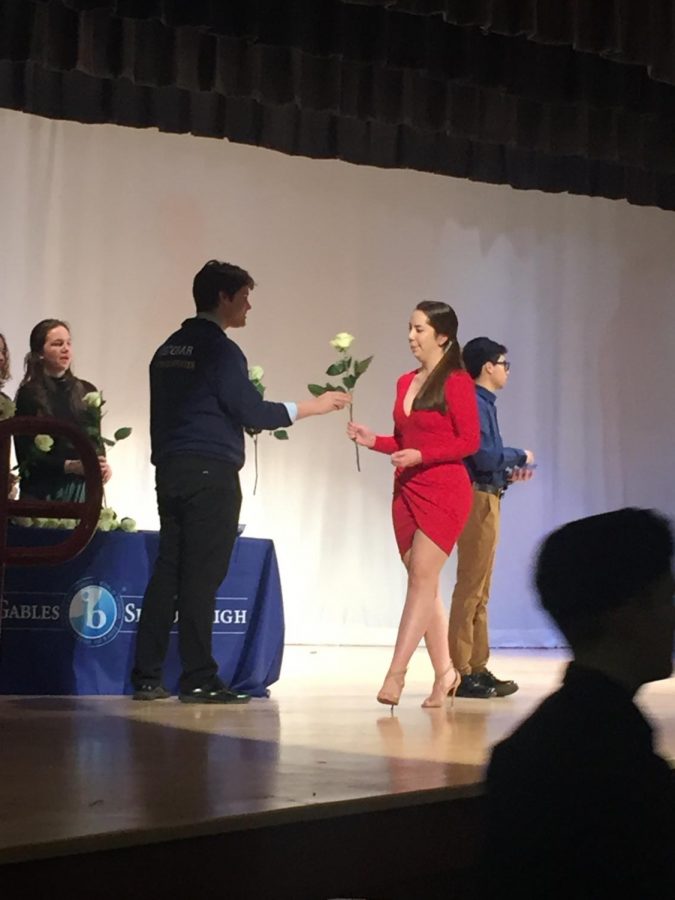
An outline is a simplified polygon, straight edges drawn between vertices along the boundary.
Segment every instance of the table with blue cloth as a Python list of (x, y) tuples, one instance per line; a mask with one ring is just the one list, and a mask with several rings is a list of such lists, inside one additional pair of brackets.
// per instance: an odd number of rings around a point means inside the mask
[[(143, 596), (158, 549), (159, 534), (152, 531), (131, 532), (97, 532), (83, 552), (70, 562), (54, 566), (8, 567), (5, 575), (0, 632), (0, 693), (30, 695), (103, 695), (131, 693), (130, 674)], [(284, 622), (281, 586), (273, 541), (239, 537), (235, 543), (228, 574), (217, 593), (212, 652), (219, 665), (219, 674), (231, 688), (259, 697), (268, 695), (267, 687), (278, 680), (283, 652)], [(9, 527), (8, 544), (37, 547), (56, 543), (65, 536), (60, 530)], [(176, 691), (180, 669), (177, 648), (177, 626), (173, 627), (163, 680), (169, 689)]]

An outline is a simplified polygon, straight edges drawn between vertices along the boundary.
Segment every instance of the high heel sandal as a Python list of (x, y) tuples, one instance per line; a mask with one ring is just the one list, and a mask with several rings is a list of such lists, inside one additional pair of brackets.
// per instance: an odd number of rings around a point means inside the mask
[[(393, 707), (398, 705), (401, 693), (404, 687), (406, 673), (407, 669), (398, 672), (388, 671), (386, 675), (382, 686), (376, 698), (379, 703)], [(393, 682), (396, 690), (387, 690), (388, 682)]]
[[(454, 704), (455, 694), (461, 682), (461, 673), (451, 665), (443, 674), (435, 679), (433, 685), (431, 694), (422, 702), (422, 708), (437, 708), (444, 706), (447, 695), (451, 697), (451, 708)], [(453, 676), (449, 677), (453, 671)]]

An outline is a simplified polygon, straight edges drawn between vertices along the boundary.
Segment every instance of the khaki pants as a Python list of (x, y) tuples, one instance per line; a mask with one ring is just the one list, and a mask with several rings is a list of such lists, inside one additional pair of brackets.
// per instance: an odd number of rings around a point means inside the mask
[(470, 674), (485, 670), (489, 656), (487, 606), (499, 532), (500, 512), (500, 499), (497, 495), (474, 490), (473, 505), (467, 523), (458, 540), (457, 582), (453, 593), (449, 623), (449, 645), (452, 662), (461, 674)]

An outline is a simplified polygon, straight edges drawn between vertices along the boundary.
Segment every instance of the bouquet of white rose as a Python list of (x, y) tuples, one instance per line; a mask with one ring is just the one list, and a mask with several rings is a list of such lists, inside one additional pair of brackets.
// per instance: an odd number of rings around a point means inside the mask
[(16, 409), (14, 402), (8, 397), (1, 393), (0, 394), (0, 422), (14, 417)]
[[(97, 526), (97, 530), (106, 532), (119, 530), (130, 533), (138, 531), (134, 518), (126, 517), (120, 519), (111, 507), (102, 507)], [(70, 530), (75, 529), (78, 520), (69, 518), (18, 517), (12, 520), (14, 524), (24, 527), (46, 528)]]
[[(106, 447), (112, 447), (119, 441), (131, 436), (132, 429), (128, 427), (123, 427), (116, 430), (112, 440), (101, 435), (101, 424), (105, 402), (101, 392), (96, 391), (85, 394), (82, 399), (84, 410), (82, 421), (83, 427), (85, 432), (95, 446), (98, 455), (103, 455)], [(54, 445), (54, 440), (50, 435), (40, 434), (35, 437), (33, 442), (35, 450), (40, 454), (49, 453)], [(20, 473), (24, 478), (29, 474), (31, 459), (29, 458), (20, 469)]]
[[(86, 394), (82, 398), (84, 409), (82, 424), (85, 432), (94, 445), (98, 454), (103, 455), (105, 447), (112, 447), (119, 441), (131, 436), (132, 429), (128, 427), (116, 429), (113, 440), (103, 436), (101, 432), (101, 422), (104, 414), (103, 409), (105, 402), (101, 392), (94, 391)], [(98, 525), (99, 530), (108, 531), (119, 529), (132, 532), (136, 530), (136, 523), (131, 517), (119, 519), (116, 512), (106, 505), (105, 494)], [(54, 444), (54, 438), (48, 434), (38, 434), (34, 438), (30, 453), (19, 470), (22, 477), (28, 477), (32, 462), (41, 456), (50, 453)], [(75, 520), (51, 518), (22, 518), (15, 521), (23, 526), (65, 528), (75, 528)]]
[[(261, 366), (255, 365), (248, 370), (249, 379), (260, 395), (263, 399), (266, 389), (262, 381), (264, 374), (264, 370)], [(251, 436), (254, 442), (254, 454), (255, 476), (253, 494), (256, 494), (258, 479), (258, 437), (263, 429), (245, 428), (246, 433)], [(270, 432), (277, 440), (289, 440), (288, 432), (284, 429), (278, 429)]]
[(105, 446), (112, 447), (117, 442), (130, 436), (132, 429), (128, 427), (123, 427), (116, 430), (114, 434), (114, 440), (102, 436), (101, 429), (102, 419), (104, 414), (103, 407), (106, 401), (100, 391), (93, 391), (84, 395), (82, 399), (85, 411), (84, 416), (84, 426), (86, 432), (96, 447), (98, 452), (102, 453)]

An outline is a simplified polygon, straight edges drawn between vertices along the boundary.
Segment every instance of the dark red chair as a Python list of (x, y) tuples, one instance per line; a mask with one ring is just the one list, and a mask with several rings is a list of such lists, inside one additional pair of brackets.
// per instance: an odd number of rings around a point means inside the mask
[[(97, 455), (88, 438), (76, 427), (66, 422), (50, 417), (14, 417), (0, 423), (0, 575), (4, 575), (5, 565), (51, 565), (64, 562), (77, 556), (88, 544), (96, 530), (103, 498), (102, 479)], [(83, 464), (86, 489), (86, 498), (84, 502), (70, 502), (8, 499), (10, 476), (10, 454), (12, 435), (38, 435), (39, 434), (64, 437), (71, 442)], [(10, 519), (17, 517), (35, 517), (80, 519), (73, 531), (64, 531), (64, 540), (54, 545), (43, 547), (7, 546), (7, 530)]]

